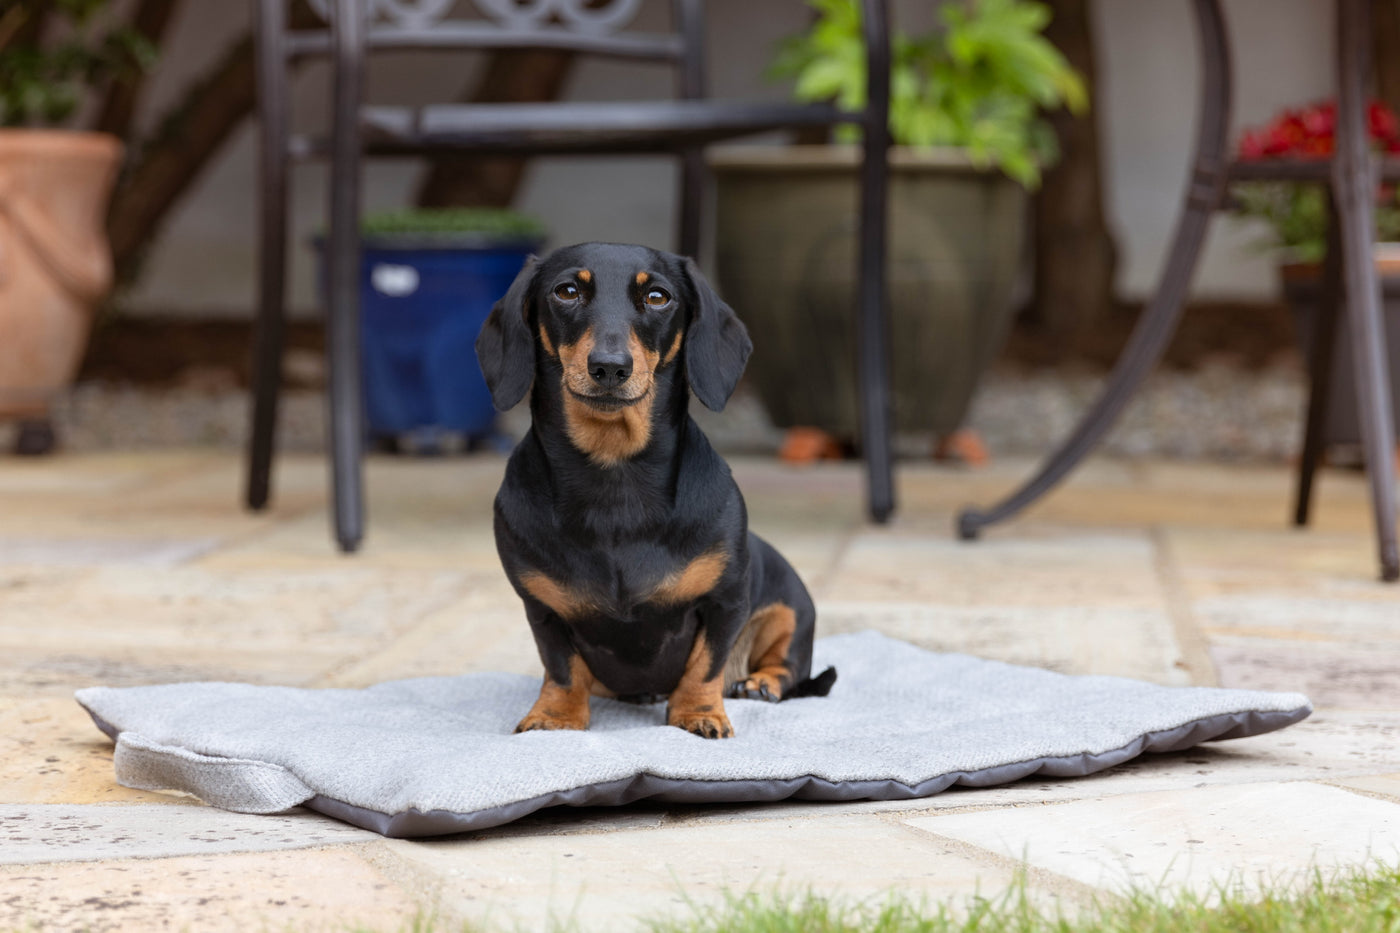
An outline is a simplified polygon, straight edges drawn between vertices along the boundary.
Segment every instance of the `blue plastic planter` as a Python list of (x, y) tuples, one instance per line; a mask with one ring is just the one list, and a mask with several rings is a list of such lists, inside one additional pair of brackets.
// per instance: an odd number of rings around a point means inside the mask
[(399, 448), (441, 450), (490, 437), (496, 414), (474, 353), (474, 340), (495, 302), (505, 293), (538, 242), (482, 243), (480, 238), (466, 240), (401, 236), (377, 236), (364, 239), (361, 273), (362, 357), (368, 431), (374, 440), (391, 441)]

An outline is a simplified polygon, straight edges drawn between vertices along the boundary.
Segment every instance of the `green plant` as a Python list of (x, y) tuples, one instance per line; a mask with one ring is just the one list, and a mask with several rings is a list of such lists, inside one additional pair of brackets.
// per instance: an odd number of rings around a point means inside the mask
[(499, 239), (534, 240), (543, 238), (547, 232), (543, 223), (535, 217), (508, 209), (482, 208), (445, 208), (441, 209), (409, 209), (368, 215), (362, 221), (362, 233), (366, 235), (477, 235)]
[[(1041, 111), (1064, 106), (1076, 114), (1086, 109), (1088, 97), (1082, 79), (1041, 32), (1051, 19), (1048, 6), (1028, 0), (957, 0), (940, 6), (941, 27), (920, 36), (892, 33), (890, 123), (893, 141), (907, 146), (962, 146), (976, 164), (996, 167), (1028, 187), (1038, 187), (1041, 169), (1058, 159), (1056, 137)], [(808, 32), (783, 41), (772, 74), (795, 79), (794, 96), (805, 101), (833, 101), (846, 110), (863, 108), (866, 98), (866, 62), (858, 0), (808, 0), (818, 17)], [(846, 126), (840, 138), (848, 139), (859, 130)]]
[(0, 126), (21, 126), (62, 123), (78, 108), (88, 88), (150, 68), (156, 53), (153, 45), (128, 24), (107, 25), (102, 15), (110, 0), (11, 0), (0, 14)]

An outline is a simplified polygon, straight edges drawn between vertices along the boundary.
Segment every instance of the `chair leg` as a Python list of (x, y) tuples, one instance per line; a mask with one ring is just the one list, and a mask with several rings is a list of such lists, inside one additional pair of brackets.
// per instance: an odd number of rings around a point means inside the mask
[(274, 456), (285, 332), (285, 290), (287, 219), (287, 170), (281, 154), (264, 151), (263, 157), (259, 255), (259, 298), (253, 338), (251, 373), (253, 404), (247, 468), (246, 502), (250, 509), (262, 510), (270, 500), (272, 460)]
[(1294, 526), (1304, 526), (1309, 522), (1312, 490), (1316, 472), (1324, 454), (1327, 412), (1330, 406), (1336, 336), (1342, 298), (1340, 225), (1335, 200), (1329, 191), (1327, 211), (1327, 239), (1322, 288), (1312, 329), (1309, 365), (1309, 382), (1310, 388), (1303, 447), (1300, 459), (1294, 513)]
[(867, 86), (870, 103), (865, 126), (861, 178), (857, 348), (861, 447), (867, 473), (867, 512), (875, 523), (887, 523), (895, 510), (892, 439), (892, 407), (886, 249), (888, 200), (888, 151), (890, 143), (888, 124), (888, 23), (873, 16), (867, 26), (876, 36), (869, 45)]
[(1400, 580), (1400, 550), (1397, 546), (1395, 472), (1391, 460), (1395, 445), (1379, 287), (1373, 259), (1373, 203), (1377, 179), (1369, 149), (1366, 110), (1366, 81), (1369, 75), (1370, 18), (1368, 0), (1337, 0), (1337, 69), (1338, 95), (1336, 145), (1332, 181), (1340, 217), (1345, 291), (1355, 365), (1355, 382), (1364, 455), (1371, 488), (1382, 580)]
[(259, 286), (250, 375), (253, 400), (248, 453), (245, 502), (253, 510), (264, 509), (270, 500), (272, 459), (274, 455), (284, 338), (288, 175), (286, 145), (288, 122), (285, 63), (279, 43), (285, 27), (285, 11), (280, 3), (265, 1), (254, 6), (260, 45), (257, 63), (260, 193)]
[(1228, 172), (1225, 151), (1230, 113), (1231, 83), (1225, 26), (1217, 0), (1195, 0), (1194, 6), (1202, 51), (1200, 115), (1192, 174), (1174, 236), (1172, 248), (1157, 289), (1098, 398), (1068, 438), (1024, 485), (990, 509), (966, 509), (957, 516), (957, 533), (964, 540), (975, 539), (985, 527), (1011, 517), (1055, 487), (1100, 442), (1159, 359), (1174, 332), (1193, 275), (1209, 220), (1223, 199)]
[[(362, 457), (364, 442), (364, 425), (360, 346), (359, 287), (361, 253), (359, 225), (360, 147), (358, 123), (363, 61), (339, 61), (336, 69), (329, 197), (330, 228), (327, 249), (327, 354), (329, 362), (328, 416), (334, 532), (339, 547), (346, 553), (356, 551), (364, 534)], [(335, 16), (333, 26), (343, 44), (358, 44), (357, 40), (346, 41), (344, 33), (364, 27), (359, 16)]]

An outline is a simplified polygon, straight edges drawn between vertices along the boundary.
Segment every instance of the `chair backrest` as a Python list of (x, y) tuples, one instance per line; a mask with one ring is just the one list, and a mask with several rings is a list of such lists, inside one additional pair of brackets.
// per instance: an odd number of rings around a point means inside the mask
[(473, 51), (551, 49), (588, 55), (672, 65), (677, 75), (676, 97), (697, 98), (705, 95), (703, 0), (672, 0), (672, 30), (661, 34), (628, 30), (644, 0), (538, 0), (472, 0), (476, 18), (454, 16), (455, 0), (306, 0), (317, 21), (288, 22), (288, 0), (256, 0), (260, 90), (280, 97), (286, 90), (288, 64), (303, 58), (332, 58), (337, 68), (363, 69), (366, 57), (376, 52), (411, 50)]

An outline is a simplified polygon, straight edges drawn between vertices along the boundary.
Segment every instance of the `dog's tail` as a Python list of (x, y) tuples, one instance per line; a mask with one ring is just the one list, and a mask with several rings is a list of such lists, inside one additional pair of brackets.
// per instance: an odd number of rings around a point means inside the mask
[(828, 667), (821, 674), (797, 683), (783, 694), (783, 700), (805, 697), (823, 697), (827, 695), (837, 679), (837, 673), (835, 667)]

